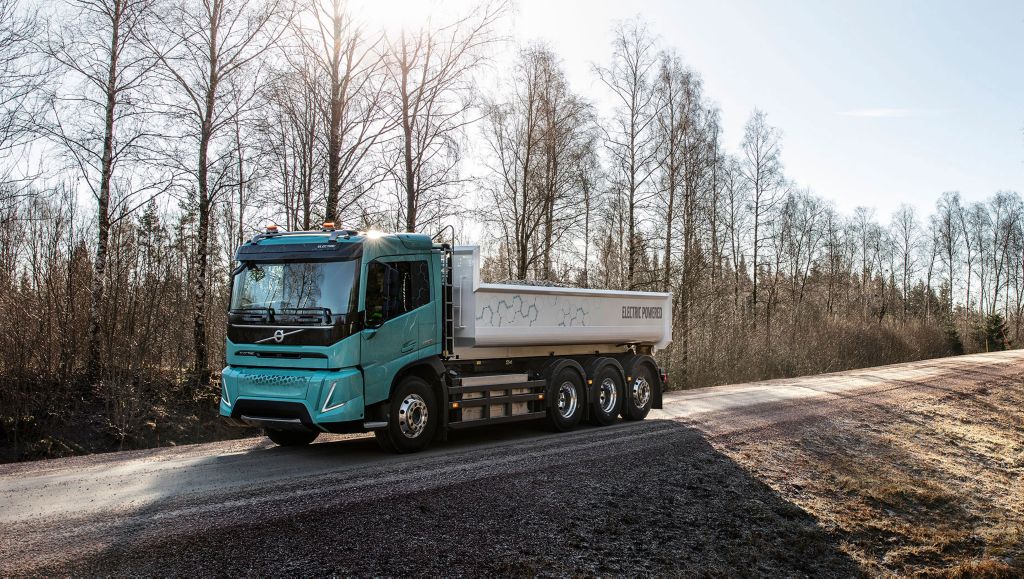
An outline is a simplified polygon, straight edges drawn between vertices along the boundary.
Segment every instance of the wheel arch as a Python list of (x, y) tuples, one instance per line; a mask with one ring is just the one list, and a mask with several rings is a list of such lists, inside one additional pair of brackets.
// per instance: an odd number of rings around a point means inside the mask
[(409, 363), (396, 372), (389, 387), (387, 397), (382, 401), (375, 404), (373, 415), (378, 419), (386, 419), (387, 415), (386, 410), (396, 387), (401, 381), (410, 376), (416, 376), (426, 381), (435, 395), (440, 411), (441, 423), (437, 431), (438, 435), (443, 439), (447, 439), (447, 430), (449, 399), (447, 390), (444, 383), (444, 376), (447, 370), (440, 358), (432, 356)]
[(612, 366), (619, 375), (625, 385), (626, 377), (625, 370), (620, 362), (614, 358), (608, 357), (596, 357), (591, 359), (583, 366), (586, 374), (586, 379), (588, 381), (606, 366)]
[(622, 361), (621, 366), (625, 372), (625, 383), (628, 385), (637, 370), (642, 366), (647, 366), (656, 378), (651, 409), (661, 409), (663, 405), (663, 387), (658, 363), (652, 356), (644, 354), (625, 357)]
[[(586, 410), (590, 397), (589, 388), (587, 382), (588, 376), (583, 366), (578, 362), (570, 358), (554, 358), (543, 367), (541, 371), (541, 375), (547, 382), (547, 386), (546, 390), (550, 391), (553, 377), (566, 368), (572, 369), (578, 376), (583, 387), (583, 393), (584, 399), (582, 402)], [(549, 395), (546, 400), (548, 407), (552, 402), (551, 397)]]
[(389, 400), (397, 384), (406, 377), (413, 375), (421, 378), (428, 382), (431, 386), (440, 390), (443, 384), (443, 376), (446, 370), (445, 366), (439, 358), (435, 357), (429, 357), (409, 363), (398, 371), (395, 375), (389, 388), (388, 395)]

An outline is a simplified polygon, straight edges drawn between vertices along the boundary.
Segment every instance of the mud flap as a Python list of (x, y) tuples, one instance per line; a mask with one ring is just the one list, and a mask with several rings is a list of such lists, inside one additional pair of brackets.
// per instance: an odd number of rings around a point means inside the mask
[(657, 368), (658, 378), (658, 384), (652, 400), (652, 409), (663, 409), (663, 393), (667, 385), (666, 375), (663, 369), (659, 367)]

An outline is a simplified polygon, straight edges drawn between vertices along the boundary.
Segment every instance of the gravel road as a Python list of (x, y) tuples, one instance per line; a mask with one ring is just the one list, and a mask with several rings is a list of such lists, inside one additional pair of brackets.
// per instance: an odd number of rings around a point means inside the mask
[(463, 431), (420, 455), (384, 455), (367, 436), (326, 436), (307, 449), (284, 449), (256, 439), (0, 465), (0, 575), (25, 574), (170, 574), (291, 575), (668, 574), (687, 573), (851, 576), (865, 573), (864, 564), (849, 555), (842, 535), (807, 511), (716, 444), (716, 440), (758, 439), (773, 424), (820, 416), (833, 406), (860, 397), (874, 404), (897, 403), (908, 393), (985, 383), (1021, 373), (1024, 351), (943, 359), (799, 378), (668, 393), (664, 408), (643, 421), (552, 435), (529, 425)]

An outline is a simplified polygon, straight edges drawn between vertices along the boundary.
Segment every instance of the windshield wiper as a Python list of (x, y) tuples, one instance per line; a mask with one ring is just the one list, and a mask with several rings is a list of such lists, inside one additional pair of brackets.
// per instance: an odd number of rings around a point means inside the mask
[(281, 308), (276, 321), (300, 324), (322, 324), (326, 325), (331, 323), (332, 313), (329, 308), (321, 307), (309, 307), (305, 308)]
[(248, 308), (239, 308), (231, 310), (229, 313), (242, 315), (242, 322), (255, 323), (261, 322), (266, 323), (272, 322), (275, 316), (275, 312), (273, 308), (269, 307), (252, 307)]

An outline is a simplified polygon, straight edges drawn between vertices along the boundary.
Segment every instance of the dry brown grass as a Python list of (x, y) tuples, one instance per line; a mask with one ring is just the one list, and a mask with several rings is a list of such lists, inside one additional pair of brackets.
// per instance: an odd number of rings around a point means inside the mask
[[(757, 428), (715, 433), (716, 447), (744, 465), (783, 496), (815, 516), (824, 528), (837, 535), (846, 550), (868, 574), (965, 577), (1003, 577), (1024, 575), (1024, 372), (1018, 369), (1009, 375), (976, 373), (925, 383), (906, 382), (900, 388), (830, 401), (826, 410), (816, 410), (811, 420), (758, 420)], [(762, 411), (781, 415), (795, 410), (792, 404)]]

